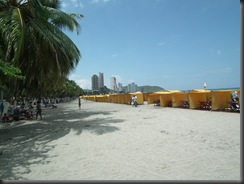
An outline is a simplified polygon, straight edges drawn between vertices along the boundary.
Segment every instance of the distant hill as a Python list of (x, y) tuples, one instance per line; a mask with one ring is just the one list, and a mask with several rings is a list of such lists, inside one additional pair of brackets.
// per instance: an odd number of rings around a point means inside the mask
[(157, 86), (152, 86), (146, 85), (144, 86), (138, 86), (138, 91), (145, 92), (154, 92), (161, 91), (165, 91), (165, 89), (161, 87)]
[[(145, 86), (138, 86), (138, 90), (136, 91), (147, 92), (154, 92), (163, 91), (167, 91), (164, 88), (157, 86), (143, 85)], [(115, 92), (105, 86), (103, 90), (102, 89), (102, 93), (101, 90), (99, 93), (106, 94), (110, 93), (111, 91), (111, 93)], [(92, 90), (88, 89), (84, 89), (84, 94), (94, 94), (93, 92)], [(126, 91), (127, 87), (126, 85), (124, 88), (123, 86), (123, 91)], [(95, 94), (98, 93), (98, 92), (95, 93)]]

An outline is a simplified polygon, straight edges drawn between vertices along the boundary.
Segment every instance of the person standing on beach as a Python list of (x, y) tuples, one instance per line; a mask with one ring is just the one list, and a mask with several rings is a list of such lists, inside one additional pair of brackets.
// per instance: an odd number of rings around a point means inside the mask
[(0, 107), (0, 110), (2, 116), (4, 109), (4, 105), (2, 100)]
[(78, 102), (79, 110), (81, 109), (81, 101), (80, 97)]
[(137, 97), (138, 96), (134, 95), (134, 106), (137, 107)]
[(38, 117), (39, 114), (42, 121), (42, 114), (41, 103), (39, 100), (37, 103), (36, 109), (37, 107), (36, 112), (36, 121)]
[(137, 97), (138, 96), (134, 95), (132, 97), (132, 106), (137, 107)]

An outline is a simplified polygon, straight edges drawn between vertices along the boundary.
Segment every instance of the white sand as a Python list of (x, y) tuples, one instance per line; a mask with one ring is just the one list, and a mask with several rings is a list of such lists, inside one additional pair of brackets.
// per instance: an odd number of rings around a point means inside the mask
[(241, 180), (240, 167), (240, 113), (217, 112), (172, 108), (163, 108), (150, 105), (141, 105), (136, 108), (128, 105), (83, 101), (81, 110), (78, 109), (78, 100), (68, 103), (60, 103), (57, 109), (43, 109), (44, 116), (42, 121), (22, 121), (9, 124), (0, 124), (0, 152), (4, 152), (0, 156), (0, 178), (6, 180), (122, 180)]

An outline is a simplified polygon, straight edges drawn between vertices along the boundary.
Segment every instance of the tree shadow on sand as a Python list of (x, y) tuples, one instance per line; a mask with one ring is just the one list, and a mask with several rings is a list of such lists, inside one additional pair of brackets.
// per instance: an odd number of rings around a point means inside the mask
[(44, 119), (41, 121), (34, 121), (16, 122), (4, 128), (0, 129), (0, 178), (4, 180), (20, 180), (27, 179), (22, 177), (23, 174), (31, 173), (30, 165), (35, 164), (47, 164), (48, 152), (54, 148), (55, 146), (46, 145), (50, 142), (61, 138), (73, 131), (79, 136), (83, 131), (87, 131), (94, 133), (98, 136), (120, 130), (118, 128), (110, 124), (120, 123), (125, 120), (117, 119), (108, 116), (114, 112), (112, 111), (90, 111), (74, 110), (63, 107), (58, 109), (43, 109), (44, 115)]

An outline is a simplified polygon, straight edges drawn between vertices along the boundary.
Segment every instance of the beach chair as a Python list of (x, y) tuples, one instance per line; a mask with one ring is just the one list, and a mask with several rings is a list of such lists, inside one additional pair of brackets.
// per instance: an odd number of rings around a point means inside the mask
[(200, 105), (200, 109), (203, 110), (211, 110), (211, 100), (207, 101), (199, 101)]
[(160, 100), (156, 100), (155, 102), (154, 100), (154, 106), (160, 106)]
[(189, 102), (187, 101), (181, 101), (183, 109), (184, 108), (189, 108)]
[(172, 107), (172, 101), (168, 101), (168, 107)]
[(228, 103), (230, 107), (223, 109), (226, 111), (236, 112), (240, 112), (240, 106), (238, 102), (236, 101), (232, 101), (234, 100), (230, 101), (226, 101), (227, 105)]

